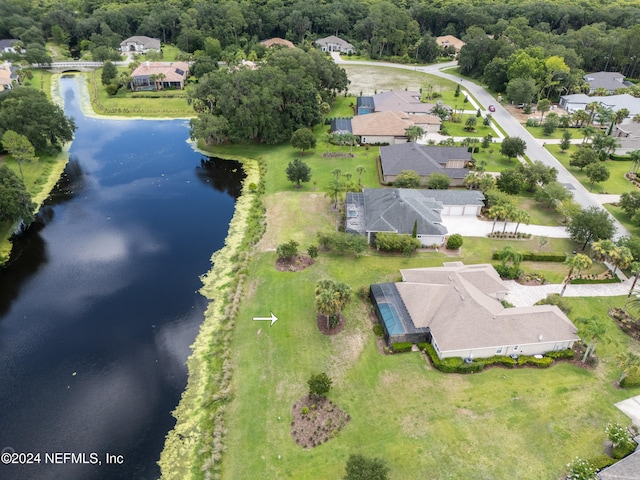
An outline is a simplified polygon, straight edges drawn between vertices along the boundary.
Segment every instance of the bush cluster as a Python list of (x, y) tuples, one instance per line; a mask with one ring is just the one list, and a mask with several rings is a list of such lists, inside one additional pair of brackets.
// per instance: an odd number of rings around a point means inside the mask
[[(523, 254), (522, 255), (522, 261), (559, 262), (564, 262), (566, 259), (566, 254), (560, 253), (541, 253), (526, 251), (524, 251), (519, 253)], [(500, 260), (500, 252), (497, 251), (492, 254), (492, 260)]]
[(581, 278), (575, 278), (570, 281), (571, 284), (599, 284), (616, 283), (620, 283), (620, 279), (616, 277), (616, 278), (597, 279)]
[(453, 234), (448, 237), (447, 242), (447, 248), (452, 250), (456, 250), (460, 248), (463, 244), (463, 239), (462, 235), (458, 234)]
[(393, 251), (403, 252), (406, 255), (411, 255), (414, 251), (422, 245), (419, 240), (407, 234), (399, 234), (388, 232), (379, 232), (376, 236), (375, 244), (377, 249), (388, 252)]
[(567, 299), (561, 296), (557, 293), (553, 293), (548, 295), (547, 297), (537, 302), (536, 305), (555, 305), (559, 307), (561, 311), (567, 315), (571, 312), (571, 306)]
[(523, 271), (517, 267), (513, 266), (503, 265), (494, 265), (495, 269), (501, 278), (510, 279), (515, 279), (520, 277), (523, 273)]
[(339, 232), (334, 232), (330, 233), (318, 233), (318, 240), (319, 246), (325, 250), (332, 251), (339, 254), (353, 254), (358, 255), (367, 249), (368, 245), (367, 238), (363, 236)]
[(494, 232), (487, 235), (489, 238), (508, 239), (529, 239), (532, 235), (528, 233), (519, 232), (515, 233), (511, 232)]
[(536, 358), (532, 356), (520, 356), (517, 360), (509, 356), (497, 355), (487, 358), (474, 359), (471, 363), (466, 363), (462, 357), (451, 357), (440, 360), (433, 346), (427, 342), (422, 342), (418, 344), (419, 349), (427, 354), (431, 362), (436, 369), (444, 373), (474, 373), (482, 371), (486, 366), (499, 365), (508, 368), (515, 368), (516, 366), (531, 365), (541, 368), (546, 368), (553, 364), (554, 359), (574, 358), (572, 349), (554, 352), (550, 352), (541, 358)]
[(623, 388), (633, 388), (640, 387), (640, 374), (631, 374), (633, 375), (628, 375), (624, 377), (620, 383), (620, 387)]
[(376, 337), (383, 337), (384, 333), (384, 329), (382, 325), (378, 324), (375, 324), (373, 327), (373, 331), (375, 336), (376, 334)]
[(412, 342), (399, 342), (392, 344), (390, 348), (393, 353), (402, 353), (411, 351), (413, 345)]

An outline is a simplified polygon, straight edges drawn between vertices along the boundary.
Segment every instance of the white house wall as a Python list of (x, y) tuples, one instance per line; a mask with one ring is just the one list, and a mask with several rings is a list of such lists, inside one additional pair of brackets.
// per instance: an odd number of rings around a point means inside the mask
[(417, 235), (416, 238), (421, 242), (422, 246), (428, 247), (434, 245), (442, 245), (445, 239), (444, 235)]
[(507, 345), (494, 347), (478, 348), (459, 350), (437, 351), (440, 359), (453, 357), (470, 358), (488, 358), (497, 355), (509, 356), (514, 355), (525, 355), (529, 356), (538, 355), (542, 355), (548, 352), (564, 350), (573, 347), (573, 341), (558, 341), (544, 342), (534, 343), (536, 344), (514, 345)]

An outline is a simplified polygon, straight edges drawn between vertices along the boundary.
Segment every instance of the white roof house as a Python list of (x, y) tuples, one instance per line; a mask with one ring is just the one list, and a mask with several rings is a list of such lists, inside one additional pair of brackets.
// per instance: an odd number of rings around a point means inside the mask
[[(387, 341), (411, 341), (410, 335), (414, 332), (419, 336), (428, 333), (427, 337), (440, 357), (485, 358), (497, 355), (534, 355), (571, 348), (578, 339), (576, 327), (556, 305), (545, 305), (526, 307), (505, 308), (500, 301), (508, 295), (508, 289), (491, 264), (465, 265), (460, 262), (452, 262), (440, 267), (401, 270), (402, 281), (392, 284), (380, 284), (388, 289), (386, 293), (375, 298), (378, 316), (385, 324)], [(394, 302), (393, 308), (384, 305)], [(394, 314), (386, 315), (390, 309)]]
[(120, 44), (120, 48), (123, 53), (130, 52), (145, 53), (151, 50), (157, 51), (159, 52), (161, 48), (160, 40), (156, 38), (152, 38), (145, 36), (133, 36), (123, 40)]
[(323, 52), (334, 52), (334, 51), (342, 53), (353, 53), (355, 50), (354, 46), (348, 42), (334, 35), (332, 35), (327, 37), (318, 39), (314, 43), (319, 46)]
[(627, 86), (624, 82), (624, 75), (617, 72), (595, 72), (593, 73), (588, 73), (582, 77), (589, 84), (590, 88), (589, 93), (593, 93), (597, 89), (602, 88), (611, 94), (616, 90)]
[(596, 102), (600, 103), (602, 106), (610, 108), (616, 111), (622, 108), (626, 108), (632, 117), (636, 114), (640, 113), (640, 99), (628, 94), (624, 94), (605, 96), (589, 96), (585, 94), (574, 94), (561, 96), (560, 101), (560, 106), (565, 109), (571, 114), (578, 110), (584, 110), (589, 103)]

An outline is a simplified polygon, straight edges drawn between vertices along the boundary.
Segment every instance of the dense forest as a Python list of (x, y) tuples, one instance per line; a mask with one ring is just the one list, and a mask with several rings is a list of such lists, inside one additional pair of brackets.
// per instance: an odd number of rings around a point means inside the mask
[(260, 54), (259, 40), (272, 37), (286, 38), (299, 45), (330, 34), (342, 36), (373, 58), (396, 57), (406, 60), (430, 61), (434, 57), (432, 37), (449, 34), (465, 39), (470, 45), (460, 59), (462, 73), (480, 77), (488, 67), (490, 74), (499, 77), (502, 65), (494, 57), (505, 59), (520, 49), (533, 49), (532, 57), (536, 57), (536, 47), (563, 58), (568, 66), (586, 71), (616, 70), (630, 77), (636, 76), (640, 38), (640, 6), (637, 2), (615, 0), (587, 1), (559, 0), (546, 2), (497, 0), (493, 1), (456, 0), (451, 1), (403, 0), (390, 1), (346, 0), (301, 1), (273, 0), (245, 1), (163, 0), (131, 1), (71, 0), (67, 1), (0, 0), (0, 38), (17, 38), (36, 55), (43, 52), (35, 47), (50, 38), (77, 54), (101, 47), (117, 49), (121, 40), (135, 34), (160, 38), (165, 43), (176, 44), (183, 52), (192, 53), (204, 50), (208, 38), (218, 40), (223, 51), (235, 53), (239, 48), (248, 54), (253, 50)]

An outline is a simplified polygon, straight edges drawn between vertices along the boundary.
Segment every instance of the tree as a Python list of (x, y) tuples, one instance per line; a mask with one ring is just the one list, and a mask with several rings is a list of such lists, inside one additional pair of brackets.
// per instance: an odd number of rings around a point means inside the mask
[(581, 254), (576, 254), (576, 255), (569, 257), (565, 260), (564, 264), (570, 267), (568, 274), (564, 281), (560, 296), (564, 294), (568, 284), (571, 282), (574, 271), (578, 273), (591, 267), (592, 261), (587, 255)]
[(342, 310), (351, 300), (351, 291), (348, 285), (341, 282), (336, 282), (332, 280), (325, 279), (319, 281), (316, 285), (315, 293), (316, 297), (316, 307), (319, 313), (327, 318), (327, 329), (331, 328), (332, 324), (337, 324)]
[(534, 198), (538, 202), (548, 208), (553, 208), (566, 199), (572, 197), (572, 194), (560, 183), (555, 181), (537, 188)]
[(299, 243), (291, 239), (289, 242), (278, 245), (276, 249), (276, 255), (278, 259), (289, 259), (295, 257), (298, 253), (298, 249)]
[(326, 194), (329, 197), (333, 200), (333, 210), (337, 209), (338, 197), (344, 189), (344, 185), (337, 180), (333, 180), (329, 182)]
[(635, 261), (630, 264), (630, 270), (633, 275), (634, 275), (634, 279), (628, 293), (627, 298), (628, 299), (630, 298), (633, 292), (639, 277), (640, 277), (640, 262), (636, 261)]
[(309, 391), (309, 397), (325, 397), (330, 390), (332, 386), (332, 380), (326, 373), (322, 372), (323, 373), (313, 374), (308, 381)]
[(523, 176), (526, 188), (531, 192), (535, 191), (536, 187), (545, 185), (552, 182), (556, 181), (558, 172), (554, 167), (550, 167), (538, 160), (537, 160), (530, 164), (522, 164), (518, 165), (517, 169)]
[(530, 105), (537, 91), (535, 80), (531, 78), (512, 78), (508, 83), (506, 89), (506, 95), (508, 99), (516, 104)]
[(582, 170), (587, 166), (598, 161), (597, 154), (591, 147), (581, 146), (571, 155), (571, 159), (568, 165), (577, 167)]
[(569, 131), (565, 129), (563, 133), (562, 139), (560, 143), (560, 148), (563, 153), (570, 148), (572, 135)]
[(586, 167), (585, 171), (587, 178), (589, 178), (591, 186), (589, 190), (593, 190), (593, 186), (597, 183), (600, 183), (607, 180), (610, 176), (610, 172), (608, 168), (603, 164), (599, 163), (592, 163)]
[(33, 219), (33, 212), (36, 206), (26, 189), (22, 180), (5, 164), (0, 164), (0, 221), (12, 223), (21, 220), (28, 225)]
[(65, 116), (61, 107), (49, 101), (43, 91), (30, 88), (16, 88), (3, 93), (0, 97), (0, 132), (11, 130), (22, 135), (26, 136), (37, 152), (45, 151), (49, 146), (57, 149), (64, 143), (72, 140), (76, 126), (73, 120)]
[(219, 144), (226, 141), (229, 129), (229, 124), (226, 118), (217, 115), (199, 114), (197, 119), (190, 119), (190, 138), (195, 141), (198, 139), (204, 140), (206, 144)]
[(618, 381), (618, 384), (621, 384), (624, 379), (628, 376), (635, 376), (640, 375), (640, 356), (637, 355), (629, 351), (627, 351), (618, 355), (616, 358), (618, 367), (622, 369), (621, 375)]
[(605, 324), (599, 320), (598, 316), (594, 315), (588, 319), (580, 318), (575, 322), (581, 325), (577, 333), (582, 339), (586, 347), (584, 354), (581, 360), (581, 363), (585, 363), (589, 355), (594, 355), (598, 342), (606, 339), (607, 328)]
[(365, 171), (366, 173), (366, 168), (364, 166), (360, 165), (359, 164), (356, 168), (356, 172), (358, 173), (358, 185), (362, 185), (362, 175)]
[(615, 227), (612, 219), (606, 211), (596, 206), (593, 206), (582, 210), (570, 219), (567, 228), (571, 238), (575, 241), (584, 242), (582, 249), (583, 251), (589, 243), (595, 241), (612, 238), (615, 232)]
[(516, 222), (516, 227), (514, 232), (516, 235), (520, 224), (523, 223), (527, 225), (531, 222), (531, 215), (524, 210), (520, 209), (516, 209), (511, 215), (511, 221)]
[(387, 466), (385, 461), (379, 458), (368, 458), (359, 454), (350, 455), (346, 465), (346, 473), (342, 480), (388, 480), (389, 469)]
[(511, 195), (518, 195), (524, 186), (525, 179), (521, 172), (517, 169), (512, 168), (504, 170), (499, 174), (496, 180), (496, 186), (501, 191)]
[(518, 270), (523, 257), (522, 253), (516, 251), (513, 247), (509, 246), (505, 246), (498, 254), (498, 258), (501, 262), (503, 267), (511, 267), (516, 270)]
[(463, 244), (463, 238), (461, 234), (456, 233), (449, 236), (446, 244), (448, 249), (452, 250), (456, 250), (460, 248)]
[(443, 173), (438, 172), (434, 172), (429, 175), (426, 180), (425, 184), (428, 189), (446, 190), (450, 187), (451, 180), (449, 176)]
[(111, 83), (115, 79), (116, 79), (118, 74), (116, 66), (110, 61), (106, 61), (103, 66), (101, 78), (102, 85), (106, 85)]
[(4, 149), (17, 161), (22, 181), (24, 182), (24, 175), (22, 169), (22, 161), (37, 161), (37, 157), (35, 154), (35, 149), (26, 136), (19, 134), (12, 130), (7, 130), (2, 137), (2, 144)]
[(313, 133), (310, 129), (306, 128), (300, 128), (294, 132), (291, 138), (291, 143), (293, 147), (301, 150), (303, 155), (305, 150), (313, 149), (316, 145), (316, 139)]
[(466, 131), (472, 132), (476, 130), (475, 129), (477, 124), (477, 118), (475, 117), (469, 116), (465, 122), (465, 126), (462, 128)]
[(421, 181), (420, 177), (416, 171), (410, 170), (403, 170), (396, 178), (393, 183), (394, 186), (398, 188), (419, 188)]
[(506, 137), (503, 141), (501, 145), (501, 153), (506, 156), (507, 156), (509, 160), (523, 154), (526, 149), (526, 144), (524, 140), (518, 137)]
[(418, 138), (422, 137), (425, 133), (424, 129), (418, 126), (414, 125), (408, 128), (407, 128), (405, 132), (409, 142), (415, 142)]
[(492, 232), (493, 234), (497, 220), (501, 219), (505, 219), (505, 225), (506, 227), (507, 218), (509, 213), (513, 206), (507, 203), (502, 204), (497, 204), (491, 207), (487, 212), (487, 217), (494, 220), (493, 222), (491, 234)]
[(308, 182), (311, 177), (311, 171), (310, 167), (299, 159), (295, 159), (293, 162), (289, 162), (288, 166), (286, 170), (286, 174), (289, 181), (296, 183), (296, 187), (300, 188), (302, 182)]
[(537, 110), (541, 113), (541, 117), (540, 122), (542, 123), (544, 119), (544, 114), (550, 110), (551, 105), (551, 101), (547, 99), (543, 99), (538, 102), (537, 106)]

